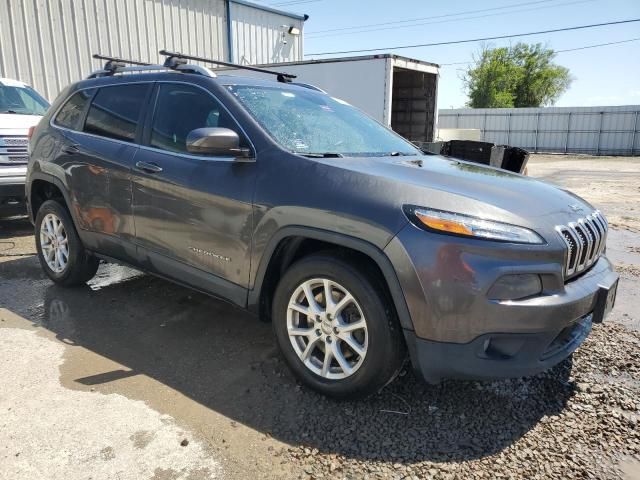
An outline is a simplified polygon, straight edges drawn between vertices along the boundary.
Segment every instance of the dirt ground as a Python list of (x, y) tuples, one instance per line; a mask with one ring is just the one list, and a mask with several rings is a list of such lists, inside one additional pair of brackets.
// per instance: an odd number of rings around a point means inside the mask
[(611, 226), (607, 252), (621, 274), (616, 307), (605, 324), (598, 326), (572, 359), (536, 377), (496, 382), (445, 382), (437, 386), (422, 385), (409, 370), (379, 394), (361, 402), (334, 402), (298, 386), (277, 353), (270, 326), (225, 303), (124, 267), (103, 264), (87, 288), (61, 289), (45, 279), (35, 256), (31, 225), (23, 219), (0, 220), (0, 479), (168, 479), (430, 478), (640, 478), (640, 158), (541, 156), (530, 159), (529, 174), (558, 184), (586, 198), (608, 216)]

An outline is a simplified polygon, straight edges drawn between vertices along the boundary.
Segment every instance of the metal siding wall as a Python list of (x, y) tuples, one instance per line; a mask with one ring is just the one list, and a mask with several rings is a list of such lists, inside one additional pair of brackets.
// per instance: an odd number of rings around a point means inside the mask
[(157, 51), (164, 48), (222, 60), (227, 60), (226, 8), (224, 0), (0, 0), (0, 76), (16, 79), (29, 83), (44, 96), (51, 100), (67, 85), (84, 77), (101, 66), (101, 62), (91, 58), (93, 52), (152, 62), (161, 61)]
[(439, 128), (472, 128), (481, 130), (483, 140), (499, 144), (508, 144), (536, 152), (582, 153), (602, 155), (640, 155), (640, 105), (623, 106), (522, 108), (518, 109), (445, 109), (439, 111)]
[[(240, 64), (263, 64), (303, 60), (302, 34), (295, 36), (286, 33), (289, 26), (299, 27), (301, 33), (305, 24), (302, 20), (254, 8), (241, 4), (230, 2), (233, 43), (233, 62)], [(282, 33), (285, 32), (287, 43), (282, 42)]]

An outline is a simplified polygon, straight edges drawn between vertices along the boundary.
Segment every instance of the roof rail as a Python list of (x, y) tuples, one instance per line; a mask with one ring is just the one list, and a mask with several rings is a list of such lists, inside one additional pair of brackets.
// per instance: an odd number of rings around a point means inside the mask
[(298, 82), (292, 82), (293, 85), (301, 86), (302, 87), (317, 91), (327, 94), (328, 93), (324, 90), (314, 85), (306, 83)]
[(171, 52), (163, 49), (159, 51), (159, 54), (168, 57), (163, 65), (166, 67), (173, 68), (177, 68), (176, 66), (186, 63), (186, 60), (191, 60), (223, 66), (259, 72), (269, 74), (276, 75), (279, 82), (285, 83), (289, 83), (297, 76), (295, 75), (269, 70), (245, 65), (241, 65), (222, 61), (209, 59), (175, 52)]
[(175, 62), (169, 65), (166, 61), (164, 65), (153, 64), (134, 60), (130, 60), (98, 54), (92, 56), (96, 59), (107, 60), (102, 70), (98, 70), (91, 73), (88, 78), (94, 78), (108, 76), (123, 73), (129, 73), (153, 71), (160, 71), (173, 70), (185, 73), (194, 73), (215, 78), (215, 73), (208, 69), (197, 65), (186, 64), (186, 62)]

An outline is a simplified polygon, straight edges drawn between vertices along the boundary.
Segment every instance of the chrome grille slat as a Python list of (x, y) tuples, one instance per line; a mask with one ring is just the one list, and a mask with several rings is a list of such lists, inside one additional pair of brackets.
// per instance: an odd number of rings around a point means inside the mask
[(590, 250), (589, 261), (592, 262), (597, 254), (599, 248), (600, 242), (600, 234), (598, 230), (593, 223), (593, 221), (589, 215), (585, 220), (585, 224), (591, 233), (594, 239), (593, 245)]
[(596, 240), (594, 235), (588, 225), (588, 217), (578, 221), (579, 226), (586, 235), (587, 245), (585, 250), (584, 261), (585, 265), (590, 264), (593, 257), (593, 251), (595, 244)]
[(565, 225), (557, 225), (556, 229), (567, 249), (565, 257), (564, 276), (568, 278), (587, 269), (595, 263), (603, 253), (606, 243), (608, 224), (605, 218), (600, 211), (597, 210), (586, 216), (578, 219)]
[(5, 164), (28, 163), (28, 147), (29, 139), (25, 136), (0, 136), (0, 164)]
[(602, 238), (599, 249), (598, 256), (602, 254), (606, 245), (607, 232), (608, 228), (608, 224), (604, 216), (597, 210), (593, 215), (595, 220), (602, 230)]
[(585, 249), (586, 243), (585, 239), (583, 238), (584, 234), (579, 231), (577, 223), (573, 222), (568, 224), (570, 230), (573, 234), (577, 244), (576, 263), (575, 270), (578, 272), (582, 270), (585, 266), (581, 266), (583, 251)]
[(600, 254), (604, 241), (604, 231), (598, 222), (594, 213), (590, 219), (592, 225), (598, 236), (597, 243), (595, 250), (595, 255), (596, 259)]

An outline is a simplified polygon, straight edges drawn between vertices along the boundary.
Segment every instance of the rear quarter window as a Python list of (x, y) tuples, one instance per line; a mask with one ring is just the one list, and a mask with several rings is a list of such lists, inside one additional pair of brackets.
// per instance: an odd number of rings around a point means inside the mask
[(88, 103), (97, 89), (88, 89), (77, 92), (70, 97), (56, 115), (54, 119), (54, 124), (66, 128), (74, 130), (81, 130), (81, 122)]
[(84, 128), (85, 132), (109, 138), (125, 141), (133, 142), (135, 138), (137, 127), (140, 122), (140, 116), (151, 84), (145, 83), (102, 87), (95, 96), (89, 108)]

